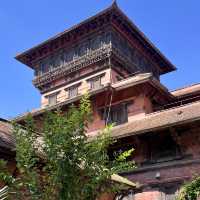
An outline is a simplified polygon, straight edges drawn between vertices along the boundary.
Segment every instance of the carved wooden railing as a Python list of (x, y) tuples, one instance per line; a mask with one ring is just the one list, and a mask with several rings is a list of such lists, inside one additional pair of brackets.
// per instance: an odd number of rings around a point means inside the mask
[(36, 87), (40, 87), (44, 85), (49, 83), (54, 80), (64, 76), (70, 73), (78, 70), (85, 67), (98, 62), (105, 59), (109, 57), (111, 53), (111, 45), (107, 45), (107, 46), (102, 47), (99, 49), (93, 51), (88, 54), (78, 58), (75, 60), (67, 63), (58, 68), (55, 69), (42, 75), (37, 77), (33, 80), (33, 83)]

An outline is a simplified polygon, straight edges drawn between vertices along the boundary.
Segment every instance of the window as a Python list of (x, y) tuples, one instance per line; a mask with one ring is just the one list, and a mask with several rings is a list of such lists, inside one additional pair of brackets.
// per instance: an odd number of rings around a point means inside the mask
[(69, 88), (68, 89), (68, 97), (71, 98), (76, 97), (78, 94), (78, 85), (74, 86), (73, 86)]
[(91, 86), (90, 87), (93, 91), (93, 89), (97, 89), (101, 87), (101, 77), (97, 77), (95, 78), (90, 81)]
[(153, 134), (146, 136), (145, 142), (146, 141), (148, 146), (148, 150), (147, 165), (148, 163), (148, 162), (153, 163), (158, 163), (165, 162), (177, 159), (179, 159), (182, 157), (179, 145), (175, 142), (173, 138), (170, 134), (166, 132), (167, 133), (161, 132), (163, 133), (159, 135), (157, 134)]
[(101, 79), (104, 75), (105, 77), (105, 73), (104, 73), (100, 75), (89, 79), (87, 80), (90, 84), (90, 89), (93, 90), (98, 89), (102, 87)]
[(47, 97), (48, 99), (48, 105), (51, 105), (49, 106), (54, 105), (57, 103), (57, 97), (58, 93), (53, 93), (55, 94), (52, 94)]
[(128, 121), (127, 108), (126, 104), (122, 104), (120, 105), (116, 105), (118, 106), (111, 107), (109, 116), (108, 117), (108, 123), (115, 123), (117, 125), (122, 124)]
[(113, 106), (109, 109), (109, 108), (104, 109), (100, 112), (102, 112), (102, 116), (106, 123), (110, 124), (113, 123), (116, 125), (118, 125), (128, 122), (128, 116), (127, 103), (123, 103), (121, 104), (120, 104)]

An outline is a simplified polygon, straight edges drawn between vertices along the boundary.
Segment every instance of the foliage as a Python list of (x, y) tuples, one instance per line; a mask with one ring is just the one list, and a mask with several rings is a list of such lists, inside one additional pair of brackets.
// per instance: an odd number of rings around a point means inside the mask
[(194, 180), (186, 184), (181, 188), (177, 198), (177, 200), (197, 200), (198, 196), (199, 198), (200, 192), (200, 177), (196, 177), (195, 179), (194, 177)]
[(7, 167), (7, 162), (3, 161), (5, 160), (0, 160), (0, 180), (7, 184), (8, 185), (12, 184), (13, 180), (13, 178), (8, 171), (6, 165)]
[[(89, 141), (86, 135), (88, 124), (91, 118), (91, 107), (88, 95), (86, 95), (81, 101), (80, 105), (78, 107), (72, 106), (65, 115), (59, 111), (47, 113), (44, 120), (44, 124), (42, 132), (42, 136), (38, 136), (35, 129), (33, 119), (29, 116), (26, 122), (26, 131), (22, 130), (19, 126), (15, 125), (16, 145), (16, 156), (17, 166), (20, 172), (20, 177), (14, 180), (14, 184), (10, 184), (16, 191), (16, 184), (17, 186), (18, 194), (17, 199), (23, 199), (25, 197), (32, 200), (42, 199), (45, 200), (93, 200), (97, 198), (99, 194), (106, 192), (115, 191), (120, 188), (115, 184), (111, 184), (111, 176), (116, 173), (135, 167), (134, 162), (129, 162), (125, 159), (132, 154), (133, 149), (118, 155), (114, 161), (110, 161), (107, 150), (114, 142), (110, 135), (112, 125), (110, 125), (103, 130), (96, 138)], [(20, 194), (20, 189), (24, 191)]]

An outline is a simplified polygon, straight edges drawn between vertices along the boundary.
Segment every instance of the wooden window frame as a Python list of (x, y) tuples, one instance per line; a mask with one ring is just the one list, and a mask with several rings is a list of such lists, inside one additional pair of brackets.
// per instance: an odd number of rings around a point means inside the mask
[[(99, 89), (103, 87), (102, 81), (102, 77), (104, 77), (106, 73), (106, 72), (103, 73), (94, 77), (92, 77), (88, 79), (87, 80), (87, 81), (90, 85), (90, 90), (95, 90)], [(98, 87), (94, 87), (93, 82), (96, 80), (99, 79), (99, 83), (100, 82)]]
[[(79, 86), (82, 84), (80, 83), (73, 85), (65, 89), (66, 92), (67, 90), (68, 94), (68, 99), (71, 99), (77, 97), (79, 94), (79, 90), (78, 92)], [(71, 94), (70, 91), (71, 90), (73, 89), (76, 89), (76, 94), (74, 95), (69, 95)]]
[[(108, 120), (108, 124), (110, 120), (110, 123), (114, 123), (115, 126), (123, 124), (128, 122), (128, 106), (130, 105), (130, 101), (126, 102), (123, 102), (118, 104), (112, 105), (111, 106), (110, 111), (109, 118), (112, 117), (117, 119), (118, 117), (118, 116), (113, 117), (114, 113), (111, 112), (120, 112), (120, 115), (123, 113), (124, 113), (124, 119), (120, 119), (119, 121), (115, 121), (115, 122), (111, 119)], [(101, 116), (102, 120), (105, 120), (105, 124), (107, 119), (108, 114), (108, 110), (109, 108), (107, 107), (105, 108), (101, 108), (99, 111), (99, 112)], [(119, 113), (116, 113), (117, 116)], [(121, 111), (119, 111), (120, 109), (121, 107)]]
[[(44, 97), (47, 98), (48, 98), (48, 106), (52, 106), (57, 104), (58, 102), (58, 94), (61, 92), (59, 91), (54, 93), (53, 93), (46, 96)], [(50, 103), (50, 99), (51, 97), (55, 97), (56, 99), (55, 98), (55, 103)]]

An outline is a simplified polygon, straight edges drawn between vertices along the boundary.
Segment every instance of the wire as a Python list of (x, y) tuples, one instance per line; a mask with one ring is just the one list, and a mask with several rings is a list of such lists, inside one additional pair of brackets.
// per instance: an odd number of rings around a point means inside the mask
[(108, 112), (106, 121), (106, 125), (108, 125), (108, 123), (110, 115), (112, 102), (113, 96), (113, 90), (112, 88), (110, 102), (108, 108)]
[[(110, 102), (109, 103), (107, 116), (106, 121), (106, 127), (108, 125), (108, 121), (110, 116), (111, 108), (113, 97), (113, 88), (111, 88), (111, 93)], [(112, 70), (111, 61), (109, 56), (109, 61), (110, 73), (110, 77), (111, 85), (113, 81)]]

